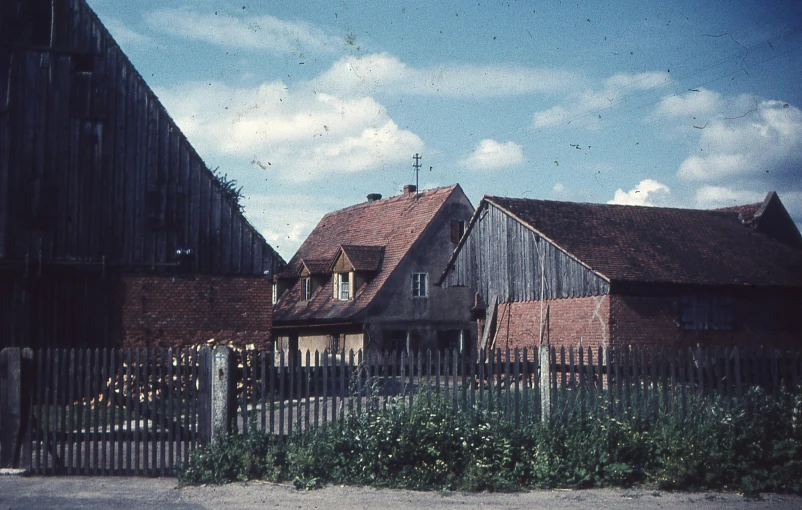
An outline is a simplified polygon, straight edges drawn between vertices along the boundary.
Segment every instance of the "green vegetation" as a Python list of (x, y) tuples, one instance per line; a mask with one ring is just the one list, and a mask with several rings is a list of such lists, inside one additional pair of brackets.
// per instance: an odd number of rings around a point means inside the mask
[(293, 482), (297, 488), (311, 489), (329, 483), (430, 490), (508, 491), (535, 488), (582, 488), (647, 484), (663, 489), (727, 489), (751, 495), (766, 491), (802, 492), (802, 397), (799, 392), (774, 398), (755, 388), (738, 402), (709, 396), (692, 399), (684, 417), (674, 412), (660, 412), (647, 417), (634, 411), (619, 417), (608, 415), (603, 407), (583, 415), (571, 410), (545, 424), (515, 425), (501, 415), (478, 408), (453, 410), (452, 403), (433, 394), (417, 399), (412, 407), (401, 401), (390, 401), (386, 406), (377, 398), (361, 414), (347, 417), (344, 422), (297, 434), (285, 441), (267, 436), (250, 426), (248, 434), (229, 436), (191, 454), (189, 463), (177, 469), (179, 484), (221, 483), (251, 479)]

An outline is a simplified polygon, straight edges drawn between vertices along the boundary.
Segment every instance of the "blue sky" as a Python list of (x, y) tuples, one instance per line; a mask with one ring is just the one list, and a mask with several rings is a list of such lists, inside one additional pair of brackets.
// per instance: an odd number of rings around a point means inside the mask
[(504, 2), (356, 1), (252, 2), (88, 0), (91, 5), (204, 160), (243, 185), (246, 216), (287, 260), (324, 213), (364, 201), (367, 193), (397, 194), (405, 183), (414, 183), (413, 154), (422, 154), (420, 184), (424, 188), (460, 183), (475, 206), (484, 194), (562, 200), (708, 208), (761, 201), (768, 190), (776, 190), (799, 226), (802, 218), (802, 1), (694, 1)]

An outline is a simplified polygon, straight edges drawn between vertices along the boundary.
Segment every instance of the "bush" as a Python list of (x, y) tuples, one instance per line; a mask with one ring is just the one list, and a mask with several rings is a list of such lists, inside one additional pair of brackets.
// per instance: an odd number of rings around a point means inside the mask
[(414, 489), (509, 491), (534, 488), (627, 486), (646, 483), (665, 489), (730, 489), (753, 495), (762, 491), (802, 491), (802, 396), (771, 398), (755, 388), (738, 403), (711, 397), (692, 398), (686, 415), (668, 411), (646, 417), (635, 411), (619, 417), (607, 415), (603, 407), (582, 415), (574, 410), (553, 417), (548, 424), (532, 423), (517, 427), (501, 416), (477, 406), (455, 410), (450, 402), (433, 394), (420, 394), (411, 408), (406, 402), (390, 400), (385, 407), (375, 401), (360, 414), (349, 416), (344, 421), (292, 436), (287, 443), (267, 436), (251, 427), (246, 435), (226, 437), (192, 453), (188, 465), (178, 467), (178, 479), (181, 484), (216, 483), (253, 479), (293, 482), (297, 488), (311, 489), (330, 483)]

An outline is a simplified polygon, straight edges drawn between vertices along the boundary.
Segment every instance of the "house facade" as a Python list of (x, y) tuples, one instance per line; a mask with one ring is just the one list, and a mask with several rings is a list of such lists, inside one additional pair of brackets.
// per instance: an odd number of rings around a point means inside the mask
[(205, 343), (212, 338), (267, 345), (270, 336), (272, 277), (285, 263), (243, 216), (232, 184), (209, 170), (117, 44), (84, 0), (10, 0), (0, 2), (0, 346), (73, 347), (161, 346)]
[(433, 279), (441, 273), (473, 212), (473, 208), (459, 185), (417, 192), (414, 186), (405, 186), (402, 194), (384, 199), (375, 194), (369, 195), (367, 202), (326, 214), (291, 260), (286, 269), (275, 276), (274, 337), (277, 348), (286, 351), (346, 353), (351, 350), (394, 351), (453, 348), (475, 345), (475, 329), (471, 324), (470, 306), (474, 303), (474, 292), (467, 289), (446, 289), (432, 285)]
[(599, 347), (632, 344), (652, 346), (735, 346), (791, 348), (800, 346), (802, 336), (802, 237), (776, 194), (771, 192), (762, 203), (712, 211), (560, 202), (487, 196), (481, 201), (464, 237), (437, 283), (449, 288), (462, 287), (477, 291), (485, 307), (477, 322), (479, 347), (529, 347), (541, 344)]

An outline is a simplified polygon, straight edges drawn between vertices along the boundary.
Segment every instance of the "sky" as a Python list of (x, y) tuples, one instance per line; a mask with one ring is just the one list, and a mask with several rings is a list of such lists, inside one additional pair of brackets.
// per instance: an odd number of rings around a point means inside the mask
[(768, 191), (776, 190), (798, 226), (802, 226), (802, 2), (794, 1), (503, 1), (321, 1), (87, 0), (207, 165), (241, 185), (246, 217), (287, 261), (325, 213), (365, 201), (369, 192), (391, 197), (416, 180), (413, 155), (420, 154), (419, 185), (425, 189), (459, 183), (475, 207), (484, 195), (674, 207), (711, 208), (762, 201)]

